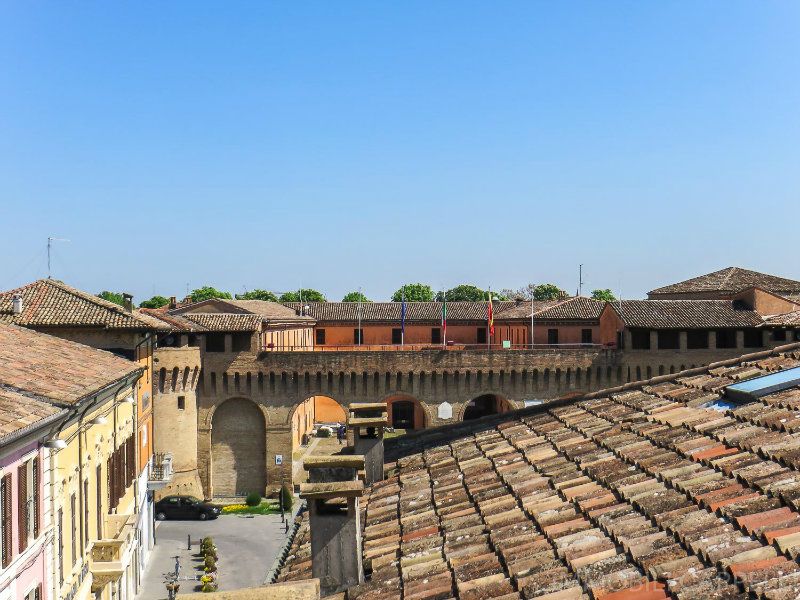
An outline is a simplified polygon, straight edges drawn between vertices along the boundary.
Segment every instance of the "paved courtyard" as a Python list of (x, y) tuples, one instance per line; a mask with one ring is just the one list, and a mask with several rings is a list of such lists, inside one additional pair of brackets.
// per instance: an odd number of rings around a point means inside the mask
[[(190, 576), (202, 573), (195, 568), (201, 561), (194, 556), (199, 552), (199, 539), (205, 536), (212, 536), (218, 549), (219, 590), (228, 590), (261, 585), (286, 539), (280, 515), (257, 515), (250, 518), (233, 515), (224, 515), (213, 521), (165, 521), (157, 524), (156, 535), (157, 542), (142, 580), (142, 585), (136, 600), (157, 600), (166, 599), (163, 573), (174, 571), (175, 556), (180, 556), (181, 576)], [(181, 593), (192, 592), (199, 583), (184, 580), (181, 584)], [(198, 543), (193, 545), (191, 550), (187, 550), (187, 534)]]

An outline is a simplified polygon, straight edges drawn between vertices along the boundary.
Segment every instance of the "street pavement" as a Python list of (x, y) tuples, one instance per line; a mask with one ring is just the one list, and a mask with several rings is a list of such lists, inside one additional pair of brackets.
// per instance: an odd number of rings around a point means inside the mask
[[(181, 576), (193, 576), (202, 572), (195, 569), (201, 560), (193, 555), (199, 553), (199, 539), (210, 535), (214, 540), (218, 550), (219, 590), (229, 590), (262, 585), (286, 539), (280, 515), (256, 515), (249, 518), (235, 515), (222, 515), (218, 519), (209, 521), (188, 520), (158, 522), (156, 530), (156, 543), (143, 577), (137, 600), (161, 600), (167, 598), (163, 575), (174, 570), (175, 556), (180, 556)], [(199, 582), (182, 581), (180, 593), (191, 593)], [(187, 534), (192, 536), (192, 550), (187, 550)]]

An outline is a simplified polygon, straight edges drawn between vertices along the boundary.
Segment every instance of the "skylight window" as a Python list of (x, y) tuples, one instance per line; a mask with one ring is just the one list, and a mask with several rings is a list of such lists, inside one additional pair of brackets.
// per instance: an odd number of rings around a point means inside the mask
[(800, 386), (800, 367), (796, 367), (737, 383), (726, 387), (725, 392), (726, 397), (734, 401), (745, 402), (749, 402), (770, 394), (795, 387)]

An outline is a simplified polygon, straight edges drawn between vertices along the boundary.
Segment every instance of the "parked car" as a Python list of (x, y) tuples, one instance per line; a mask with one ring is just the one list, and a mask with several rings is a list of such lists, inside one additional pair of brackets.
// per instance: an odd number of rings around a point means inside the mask
[(220, 507), (210, 503), (202, 501), (192, 496), (181, 496), (177, 495), (164, 497), (155, 504), (155, 516), (157, 520), (162, 521), (168, 519), (195, 519), (204, 520), (217, 518), (221, 511)]

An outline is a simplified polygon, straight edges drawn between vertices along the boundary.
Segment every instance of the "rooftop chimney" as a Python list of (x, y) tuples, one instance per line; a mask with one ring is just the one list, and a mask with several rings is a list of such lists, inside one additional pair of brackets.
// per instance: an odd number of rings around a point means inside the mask
[(177, 307), (177, 301), (175, 296), (171, 296), (169, 299), (169, 305), (168, 305), (170, 309), (173, 309)]
[(18, 315), (22, 313), (23, 309), (23, 298), (21, 294), (14, 294), (12, 297), (12, 310), (14, 315)]
[(335, 594), (364, 581), (359, 503), (359, 498), (363, 495), (364, 483), (357, 479), (358, 471), (364, 467), (364, 457), (355, 455), (334, 455), (330, 456), (309, 456), (304, 459), (304, 468), (309, 471), (309, 483), (300, 484), (300, 497), (307, 500), (309, 508), (312, 566), (312, 576), (319, 579), (322, 596)]
[(133, 302), (133, 296), (128, 293), (123, 293), (123, 306), (126, 311), (132, 312), (133, 305), (132, 300)]
[(356, 455), (363, 455), (365, 462), (365, 485), (370, 485), (376, 481), (384, 480), (384, 429), (388, 424), (386, 403), (351, 403), (349, 407), (348, 429), (352, 431), (354, 451)]

